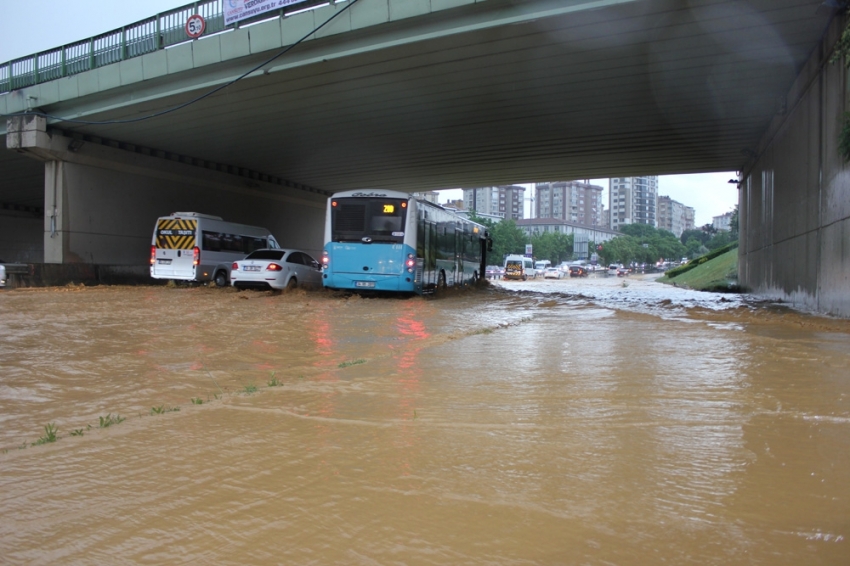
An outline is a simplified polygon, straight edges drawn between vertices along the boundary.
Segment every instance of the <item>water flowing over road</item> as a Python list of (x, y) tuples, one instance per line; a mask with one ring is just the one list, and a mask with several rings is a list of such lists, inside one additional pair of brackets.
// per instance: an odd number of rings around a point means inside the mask
[(75, 287), (5, 290), (0, 297), (0, 564), (306, 564), (847, 565), (850, 557), (850, 322), (809, 315), (744, 297), (687, 291), (638, 277), (499, 282), (434, 298), (370, 298), (323, 292), (264, 293), (202, 287)]

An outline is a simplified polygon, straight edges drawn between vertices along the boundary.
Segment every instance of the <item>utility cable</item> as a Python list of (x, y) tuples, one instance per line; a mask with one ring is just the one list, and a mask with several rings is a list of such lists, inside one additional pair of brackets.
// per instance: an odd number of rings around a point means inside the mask
[(272, 62), (286, 53), (314, 34), (360, 0), (348, 0), (346, 6), (331, 16), (324, 22), (295, 42), (280, 51), (270, 58), (252, 68), (236, 78), (205, 93), (191, 100), (178, 105), (155, 113), (140, 117), (129, 119), (98, 121), (92, 121), (64, 118), (39, 111), (28, 111), (9, 114), (0, 114), (3, 117), (30, 116), (39, 116), (62, 122), (87, 125), (106, 125), (135, 123), (159, 117), (180, 110), (196, 103), (238, 82)]

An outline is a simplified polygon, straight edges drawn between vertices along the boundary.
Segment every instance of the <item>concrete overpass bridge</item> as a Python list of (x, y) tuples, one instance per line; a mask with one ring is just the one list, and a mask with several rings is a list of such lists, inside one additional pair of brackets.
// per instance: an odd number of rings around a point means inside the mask
[[(209, 24), (199, 40), (172, 39), (195, 9), (193, 5), (105, 35), (0, 67), (1, 133), (9, 150), (0, 152), (0, 257), (17, 261), (111, 265), (145, 268), (154, 217), (178, 210), (197, 210), (271, 228), (285, 244), (317, 251), (321, 248), (322, 207), (327, 194), (351, 188), (389, 188), (411, 191), (539, 181), (635, 175), (739, 171), (741, 227), (740, 282), (755, 292), (824, 312), (850, 317), (850, 184), (836, 142), (845, 106), (845, 67), (827, 62), (846, 21), (843, 12), (820, 0), (349, 0), (293, 14), (314, 1), (224, 27), (218, 0), (197, 3)], [(86, 71), (78, 68), (84, 58), (93, 64)]]

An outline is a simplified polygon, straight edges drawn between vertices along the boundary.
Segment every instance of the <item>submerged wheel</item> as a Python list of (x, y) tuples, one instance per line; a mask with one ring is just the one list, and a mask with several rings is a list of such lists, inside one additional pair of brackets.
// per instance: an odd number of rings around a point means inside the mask
[(527, 275), (523, 274), (522, 279), (524, 281), (528, 280), (527, 279)]
[(438, 278), (437, 288), (437, 292), (445, 290), (447, 287), (445, 272), (441, 271)]
[(223, 287), (227, 285), (227, 276), (224, 271), (220, 270), (215, 275), (214, 280), (215, 284), (219, 287)]
[(287, 282), (286, 286), (285, 291), (290, 291), (298, 287), (297, 281), (295, 277), (293, 277)]

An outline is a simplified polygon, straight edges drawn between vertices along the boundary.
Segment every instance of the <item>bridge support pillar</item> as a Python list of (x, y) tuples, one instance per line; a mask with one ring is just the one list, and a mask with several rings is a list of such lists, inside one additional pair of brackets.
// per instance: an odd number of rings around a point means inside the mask
[(68, 258), (69, 244), (69, 234), (64, 225), (66, 216), (65, 205), (67, 198), (65, 189), (64, 168), (64, 161), (52, 160), (45, 163), (45, 220), (44, 243), (44, 263), (65, 263)]
[(839, 151), (838, 136), (849, 103), (847, 71), (841, 63), (830, 64), (827, 60), (831, 51), (829, 47), (841, 35), (843, 18), (836, 18), (820, 49), (816, 49), (788, 95), (788, 112), (777, 116), (762, 140), (749, 169), (742, 174), (739, 198), (740, 243), (739, 248), (739, 282), (755, 294), (793, 304), (801, 308), (847, 318), (850, 314), (850, 170)]

